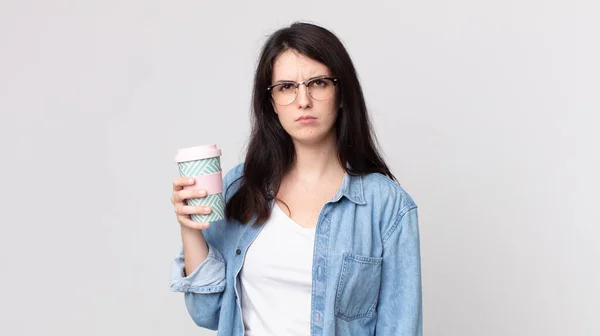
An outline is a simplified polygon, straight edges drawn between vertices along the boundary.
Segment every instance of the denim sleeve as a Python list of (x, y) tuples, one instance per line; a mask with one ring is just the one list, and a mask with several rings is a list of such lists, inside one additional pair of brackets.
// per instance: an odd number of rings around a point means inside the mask
[(377, 311), (376, 335), (422, 336), (422, 295), (420, 249), (420, 241), (417, 208), (413, 207), (400, 213), (396, 222), (383, 236), (384, 244), (382, 271), (382, 279)]
[(222, 292), (225, 287), (225, 263), (223, 257), (217, 249), (209, 243), (207, 243), (209, 247), (207, 258), (190, 274), (185, 277), (185, 270), (183, 248), (182, 246), (179, 252), (172, 263), (171, 290), (175, 292), (209, 293), (215, 293)]
[(217, 249), (208, 242), (209, 250), (207, 258), (190, 274), (185, 277), (183, 246), (180, 250), (178, 254), (172, 263), (171, 290), (175, 292), (181, 292), (185, 293), (185, 303), (188, 311), (194, 322), (199, 326), (210, 329), (216, 330), (218, 326), (222, 297), (226, 282), (226, 267), (224, 259)]

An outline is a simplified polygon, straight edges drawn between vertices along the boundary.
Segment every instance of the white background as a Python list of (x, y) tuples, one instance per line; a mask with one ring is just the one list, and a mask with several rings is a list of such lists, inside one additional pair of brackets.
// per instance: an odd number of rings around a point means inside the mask
[(251, 85), (259, 50), (270, 33), (299, 19), (324, 25), (342, 39), (355, 62), (383, 152), (394, 173), (420, 207), (425, 335), (600, 335), (600, 284), (600, 216), (598, 212), (600, 157), (598, 1), (511, 0), (397, 1), (352, 4), (347, 1), (256, 1), (245, 3), (190, 1), (47, 1), (1, 0), (0, 5), (0, 152), (2, 157), (0, 230), (0, 335), (215, 335), (196, 326), (186, 312), (182, 294), (169, 292), (170, 263), (180, 245), (179, 230), (170, 201), (171, 181), (178, 175), (173, 156), (177, 148), (215, 143), (222, 147), (225, 172), (242, 160), (248, 135)]

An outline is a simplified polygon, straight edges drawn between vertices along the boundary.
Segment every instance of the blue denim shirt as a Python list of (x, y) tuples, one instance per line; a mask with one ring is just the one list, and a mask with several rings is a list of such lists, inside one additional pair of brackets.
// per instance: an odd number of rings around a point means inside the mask
[[(317, 221), (314, 246), (312, 272), (311, 323), (310, 328), (312, 336), (422, 335), (422, 298), (420, 252), (417, 206), (407, 192), (386, 176), (376, 173), (360, 176), (352, 176), (346, 173), (338, 193), (323, 206)], [(186, 307), (194, 322), (199, 326), (218, 331), (219, 336), (236, 336), (244, 334), (240, 297), (240, 273), (247, 250), (264, 226), (253, 227), (252, 222), (243, 225), (235, 221), (220, 220), (211, 223), (210, 227), (204, 230), (204, 236), (209, 248), (208, 257), (190, 274), (184, 277), (184, 260), (182, 247), (172, 263), (171, 291), (184, 292)], [(224, 190), (243, 174), (243, 164), (239, 164), (228, 172), (224, 178)], [(239, 186), (236, 182), (224, 196), (228, 200)]]

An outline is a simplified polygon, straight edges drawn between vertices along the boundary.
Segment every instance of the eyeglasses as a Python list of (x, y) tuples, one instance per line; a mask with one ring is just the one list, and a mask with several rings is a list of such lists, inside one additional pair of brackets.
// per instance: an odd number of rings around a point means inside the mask
[(277, 83), (269, 86), (266, 90), (270, 91), (274, 102), (279, 105), (283, 106), (292, 104), (296, 100), (299, 90), (299, 86), (303, 84), (307, 87), (308, 95), (312, 98), (316, 100), (322, 101), (330, 99), (334, 94), (338, 79), (329, 77), (323, 77), (318, 77), (302, 82), (298, 82), (286, 81)]

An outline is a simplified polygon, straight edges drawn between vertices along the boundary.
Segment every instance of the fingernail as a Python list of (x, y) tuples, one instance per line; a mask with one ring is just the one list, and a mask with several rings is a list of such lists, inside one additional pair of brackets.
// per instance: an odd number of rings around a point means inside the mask
[(205, 206), (204, 211), (208, 211), (206, 212), (210, 211), (210, 207), (206, 207)]
[(189, 178), (188, 181), (189, 183), (193, 183), (194, 182), (193, 178)]
[(206, 196), (206, 191), (204, 190), (199, 190), (199, 194), (202, 196)]

